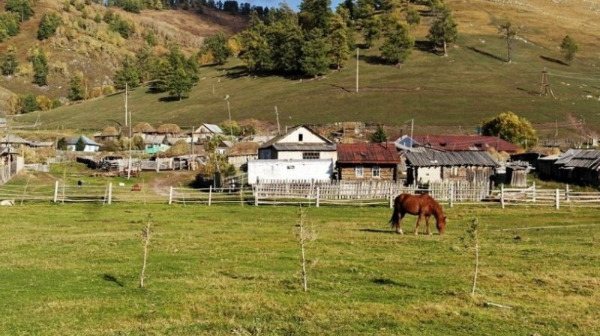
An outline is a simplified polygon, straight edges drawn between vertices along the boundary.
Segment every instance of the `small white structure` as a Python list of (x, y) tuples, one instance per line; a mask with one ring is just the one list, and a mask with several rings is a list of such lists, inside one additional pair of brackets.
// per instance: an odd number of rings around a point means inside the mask
[(334, 165), (334, 160), (322, 160), (252, 160), (248, 162), (248, 183), (252, 185), (259, 182), (274, 181), (292, 181), (303, 180), (330, 181), (333, 173)]
[(70, 151), (77, 151), (77, 144), (81, 138), (82, 141), (85, 146), (83, 150), (83, 152), (98, 152), (100, 148), (100, 144), (99, 144), (94, 141), (83, 135), (80, 136), (72, 139), (67, 142), (67, 150)]
[(210, 139), (215, 136), (224, 134), (223, 130), (217, 125), (213, 124), (202, 124), (201, 126), (194, 131), (192, 136), (195, 138), (197, 135), (197, 138), (201, 140), (205, 140)]

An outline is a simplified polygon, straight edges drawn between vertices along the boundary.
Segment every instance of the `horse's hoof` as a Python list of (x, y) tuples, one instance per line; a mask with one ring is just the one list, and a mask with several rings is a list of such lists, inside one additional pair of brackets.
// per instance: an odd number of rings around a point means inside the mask
[(396, 233), (402, 235), (404, 234), (402, 230), (397, 230)]
[(416, 230), (414, 233), (415, 236), (418, 236), (418, 232)]

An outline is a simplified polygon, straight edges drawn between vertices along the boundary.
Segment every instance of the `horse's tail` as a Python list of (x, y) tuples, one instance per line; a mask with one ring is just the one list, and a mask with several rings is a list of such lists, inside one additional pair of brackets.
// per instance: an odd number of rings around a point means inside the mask
[(398, 196), (394, 199), (394, 203), (393, 212), (391, 218), (389, 222), (390, 223), (392, 228), (398, 228), (400, 219), (399, 213), (400, 199), (402, 195), (399, 196)]

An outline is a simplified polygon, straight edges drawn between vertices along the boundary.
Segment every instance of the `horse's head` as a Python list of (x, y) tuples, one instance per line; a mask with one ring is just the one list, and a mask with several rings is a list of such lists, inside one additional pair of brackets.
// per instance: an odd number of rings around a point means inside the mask
[(447, 217), (443, 216), (444, 217), (438, 218), (440, 219), (436, 221), (436, 226), (440, 235), (444, 234), (445, 230), (446, 222)]

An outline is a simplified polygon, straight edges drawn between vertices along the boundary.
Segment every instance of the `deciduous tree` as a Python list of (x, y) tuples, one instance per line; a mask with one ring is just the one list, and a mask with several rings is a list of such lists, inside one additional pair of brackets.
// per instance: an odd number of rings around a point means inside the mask
[(517, 28), (513, 25), (511, 21), (505, 19), (500, 25), (498, 30), (499, 34), (501, 34), (503, 39), (505, 39), (507, 46), (507, 62), (510, 63), (512, 62), (512, 52), (514, 39), (516, 38), (517, 32)]
[(525, 147), (532, 147), (537, 143), (538, 139), (537, 135), (530, 122), (526, 119), (518, 116), (512, 112), (504, 112), (506, 113), (501, 113), (496, 117), (484, 120), (482, 126), (482, 131), (483, 135), (496, 136), (515, 144), (519, 144)]

